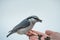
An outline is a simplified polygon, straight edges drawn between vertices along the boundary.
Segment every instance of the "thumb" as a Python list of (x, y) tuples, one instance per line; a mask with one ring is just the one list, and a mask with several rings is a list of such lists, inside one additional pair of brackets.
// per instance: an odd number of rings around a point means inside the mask
[(48, 35), (50, 35), (54, 33), (53, 31), (47, 30), (44, 32)]

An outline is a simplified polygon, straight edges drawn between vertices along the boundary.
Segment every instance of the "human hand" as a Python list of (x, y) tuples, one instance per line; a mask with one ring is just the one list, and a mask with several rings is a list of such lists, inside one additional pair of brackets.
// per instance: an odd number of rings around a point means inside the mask
[[(45, 34), (37, 31), (32, 30), (30, 31), (27, 33), (25, 33), (29, 36), (29, 40), (40, 40), (38, 39), (42, 40), (45, 40), (48, 35)], [(40, 36), (41, 37), (38, 36), (39, 34)]]
[(28, 35), (30, 40), (39, 40), (38, 37), (38, 35), (42, 35), (40, 38), (40, 40), (46, 40), (46, 37), (50, 37), (50, 39), (48, 40), (60, 40), (60, 33), (56, 32), (55, 32), (48, 30), (45, 32), (46, 34), (36, 31), (32, 30), (28, 32), (27, 35)]
[(52, 40), (60, 40), (60, 33), (48, 30), (45, 32), (51, 39)]

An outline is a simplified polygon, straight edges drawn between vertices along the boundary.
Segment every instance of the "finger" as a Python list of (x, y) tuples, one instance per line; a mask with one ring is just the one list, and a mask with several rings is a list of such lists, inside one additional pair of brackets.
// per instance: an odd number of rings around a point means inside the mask
[(33, 35), (38, 35), (38, 34), (32, 31), (29, 32)]
[(28, 38), (31, 40), (38, 40), (38, 36), (32, 36)]
[(54, 34), (53, 33), (53, 31), (48, 30), (47, 29), (45, 33), (48, 35)]
[(48, 30), (46, 30), (46, 34), (49, 35), (50, 38), (53, 39), (57, 39), (55, 38), (59, 39), (58, 35), (59, 37), (60, 35), (58, 32), (56, 32)]
[(49, 35), (44, 34), (44, 33), (32, 30), (31, 31), (39, 35), (47, 36)]
[(30, 32), (30, 31), (25, 34), (29, 35), (32, 34)]
[(32, 35), (31, 31), (30, 31), (25, 34), (28, 36)]
[(36, 35), (34, 36), (38, 35), (34, 32), (30, 31), (26, 33), (28, 36), (33, 36)]

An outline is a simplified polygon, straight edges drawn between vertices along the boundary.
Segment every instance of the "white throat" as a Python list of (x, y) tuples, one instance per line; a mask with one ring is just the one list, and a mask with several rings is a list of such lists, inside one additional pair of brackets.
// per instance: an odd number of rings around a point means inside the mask
[(33, 18), (32, 18), (28, 20), (34, 24), (38, 21)]

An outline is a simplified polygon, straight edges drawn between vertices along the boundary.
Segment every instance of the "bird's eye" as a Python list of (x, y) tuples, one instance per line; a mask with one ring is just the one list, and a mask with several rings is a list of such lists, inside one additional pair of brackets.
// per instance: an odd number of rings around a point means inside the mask
[(37, 20), (39, 19), (37, 18), (33, 18)]

